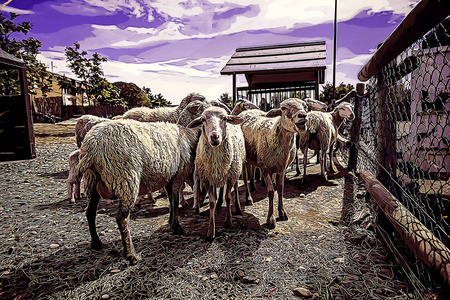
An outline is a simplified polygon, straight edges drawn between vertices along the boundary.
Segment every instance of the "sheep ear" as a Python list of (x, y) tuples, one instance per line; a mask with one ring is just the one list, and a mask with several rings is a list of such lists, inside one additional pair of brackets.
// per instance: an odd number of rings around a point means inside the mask
[(199, 117), (190, 122), (187, 126), (187, 128), (193, 128), (201, 126), (203, 123), (204, 117), (202, 116)]
[(236, 116), (229, 115), (228, 117), (227, 115), (227, 122), (231, 124), (238, 125), (244, 122), (244, 119), (240, 117)]
[(247, 109), (258, 109), (258, 107), (252, 103), (248, 102), (244, 104), (244, 108)]
[(188, 106), (188, 111), (193, 114), (195, 114), (193, 115), (197, 114), (202, 106), (203, 105), (197, 104), (189, 107)]
[(280, 116), (282, 115), (282, 109), (278, 108), (274, 108), (276, 109), (271, 109), (271, 110), (267, 112), (266, 117), (270, 117), (268, 118)]

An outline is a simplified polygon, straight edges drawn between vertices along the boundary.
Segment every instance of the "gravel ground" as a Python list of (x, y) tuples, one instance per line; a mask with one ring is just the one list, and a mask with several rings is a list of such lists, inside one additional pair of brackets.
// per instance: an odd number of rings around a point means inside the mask
[[(157, 204), (143, 203), (133, 211), (130, 227), (137, 253), (143, 260), (131, 268), (121, 254), (122, 246), (114, 216), (118, 201), (101, 200), (97, 221), (100, 237), (107, 247), (99, 252), (89, 250), (90, 239), (85, 214), (86, 198), (72, 204), (66, 199), (67, 155), (76, 148), (72, 121), (64, 124), (35, 124), (37, 159), (0, 163), (0, 299), (258, 299), (294, 299), (303, 297), (317, 299), (417, 299), (412, 290), (404, 281), (384, 248), (376, 238), (372, 227), (372, 209), (365, 201), (365, 192), (358, 180), (341, 167), (329, 184), (321, 182), (317, 165), (308, 169), (309, 179), (304, 185), (292, 171), (288, 173), (285, 191), (285, 207), (290, 220), (277, 223), (277, 229), (267, 230), (264, 224), (268, 205), (264, 187), (258, 184), (253, 206), (244, 207), (242, 216), (233, 216), (234, 229), (224, 229), (225, 212), (219, 210), (217, 220), (217, 238), (212, 244), (205, 241), (209, 213), (208, 206), (203, 206), (199, 216), (191, 209), (185, 208), (180, 210), (180, 222), (186, 234), (173, 235), (168, 225), (168, 200), (156, 192)], [(187, 188), (185, 195), (188, 202), (192, 202), (192, 192)]]

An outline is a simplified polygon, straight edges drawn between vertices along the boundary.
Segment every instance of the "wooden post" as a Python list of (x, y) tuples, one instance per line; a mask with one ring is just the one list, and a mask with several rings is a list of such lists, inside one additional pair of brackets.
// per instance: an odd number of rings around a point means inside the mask
[(377, 159), (379, 163), (377, 172), (378, 174), (377, 179), (397, 197), (398, 195), (392, 181), (391, 177), (396, 181), (396, 166), (397, 162), (396, 145), (396, 124), (393, 112), (389, 110), (387, 95), (387, 89), (384, 84), (382, 74), (379, 74), (377, 80), (377, 87), (378, 95), (377, 100), (378, 108), (377, 119), (378, 123), (377, 134)]
[(356, 146), (359, 141), (360, 130), (361, 124), (362, 105), (362, 101), (364, 93), (364, 84), (360, 83), (356, 84), (357, 94), (355, 100), (354, 111), (355, 117), (351, 129), (351, 138), (352, 146), (350, 149), (348, 165), (348, 169), (353, 169), (357, 167), (358, 150)]
[(27, 82), (27, 78), (26, 69), (24, 68), (19, 70), (19, 78), (21, 89), (21, 93), (25, 102), (26, 116), (26, 121), (27, 123), (26, 128), (28, 131), (29, 148), (29, 152), (30, 158), (36, 158), (35, 140), (33, 122), (32, 117), (32, 113), (28, 88)]
[(232, 74), (233, 82), (233, 93), (232, 106), (234, 107), (237, 100), (237, 96), (236, 79), (236, 73), (234, 73)]
[(365, 186), (375, 201), (383, 211), (386, 216), (418, 258), (427, 265), (436, 269), (447, 283), (450, 284), (450, 250), (402, 204), (369, 172), (365, 171), (360, 174), (360, 179), (364, 182)]

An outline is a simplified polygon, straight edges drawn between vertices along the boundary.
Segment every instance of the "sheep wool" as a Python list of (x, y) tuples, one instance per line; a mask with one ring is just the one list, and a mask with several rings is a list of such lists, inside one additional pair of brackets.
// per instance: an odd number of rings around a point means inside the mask
[[(80, 150), (80, 161), (77, 167), (78, 176), (84, 175), (84, 182), (89, 204), (86, 212), (92, 240), (91, 248), (100, 249), (102, 245), (96, 231), (95, 224), (96, 210), (100, 196), (107, 197), (116, 196), (119, 200), (119, 209), (117, 220), (122, 237), (126, 257), (133, 265), (138, 259), (133, 247), (127, 226), (129, 214), (135, 203), (138, 194), (148, 193), (166, 187), (171, 201), (170, 221), (172, 228), (176, 231), (181, 231), (177, 217), (178, 197), (176, 192), (184, 182), (194, 167), (195, 151), (200, 133), (196, 130), (188, 129), (175, 124), (163, 122), (145, 123), (132, 120), (114, 120), (101, 123), (94, 127), (87, 134)], [(102, 191), (98, 184), (104, 185), (106, 193), (99, 195)]]

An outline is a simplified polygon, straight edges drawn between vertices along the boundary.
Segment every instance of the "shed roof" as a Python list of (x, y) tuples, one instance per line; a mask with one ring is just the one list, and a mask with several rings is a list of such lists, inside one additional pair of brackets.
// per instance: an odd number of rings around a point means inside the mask
[(240, 74), (263, 73), (267, 74), (272, 73), (299, 72), (307, 70), (317, 70), (326, 68), (326, 44), (324, 40), (319, 42), (301, 43), (292, 44), (274, 45), (258, 47), (242, 48), (237, 48), (235, 52), (225, 66), (221, 71), (222, 75)]
[(26, 63), (22, 60), (12, 55), (1, 49), (0, 50), (0, 63), (1, 65), (5, 65), (9, 67), (14, 66), (12, 67), (27, 68)]

